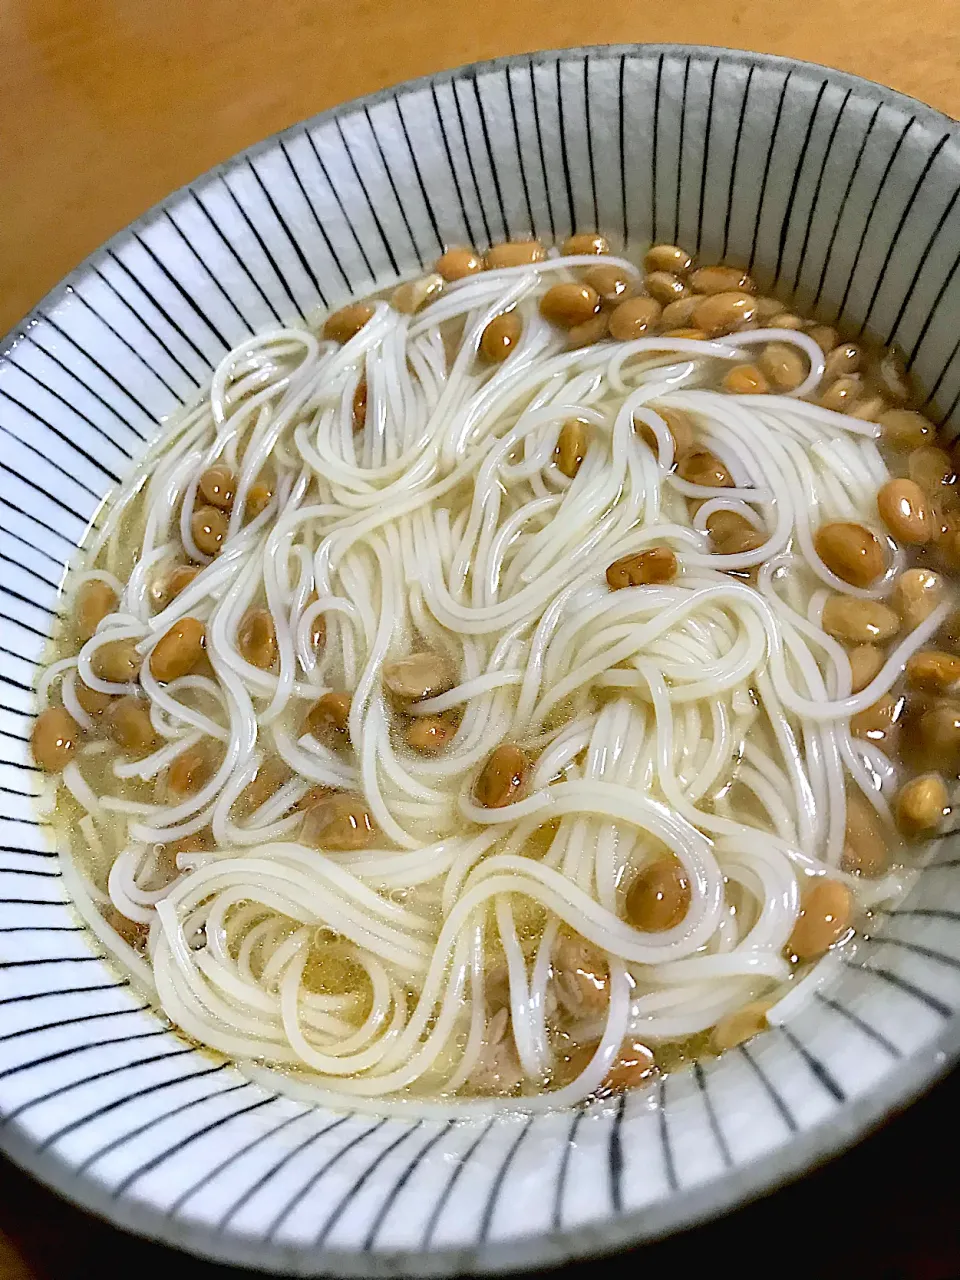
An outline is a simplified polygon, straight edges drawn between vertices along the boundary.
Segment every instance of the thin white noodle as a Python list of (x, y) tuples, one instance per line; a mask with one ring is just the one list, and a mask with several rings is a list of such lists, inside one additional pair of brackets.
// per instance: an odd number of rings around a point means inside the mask
[[(770, 1019), (787, 1016), (822, 969), (794, 984), (784, 958), (806, 875), (829, 875), (848, 887), (862, 908), (888, 900), (905, 882), (901, 871), (869, 883), (841, 869), (848, 787), (857, 787), (887, 824), (899, 766), (849, 733), (849, 718), (892, 689), (910, 655), (929, 641), (955, 602), (948, 598), (915, 630), (898, 636), (873, 682), (853, 695), (847, 653), (819, 624), (830, 591), (873, 600), (889, 593), (905, 554), (876, 524), (875, 492), (888, 476), (873, 425), (808, 402), (824, 375), (824, 355), (808, 333), (760, 329), (706, 342), (653, 336), (571, 350), (538, 311), (549, 284), (575, 278), (594, 258), (553, 256), (539, 263), (464, 278), (411, 318), (378, 301), (371, 319), (342, 346), (293, 327), (253, 336), (223, 358), (202, 401), (167, 427), (114, 496), (69, 589), (98, 578), (119, 600), (78, 655), (50, 664), (37, 684), (40, 708), (60, 700), (91, 740), (99, 728), (76, 700), (77, 680), (104, 694), (145, 698), (156, 741), (139, 755), (89, 741), (63, 773), (64, 788), (85, 811), (75, 836), (99, 883), (65, 871), (82, 915), (178, 1025), (278, 1088), (340, 1105), (475, 1114), (572, 1104), (600, 1088), (629, 1034), (655, 1044), (700, 1033), (759, 994), (785, 991)], [(747, 348), (770, 341), (792, 344), (808, 363), (805, 379), (790, 395), (728, 396), (705, 388)], [(856, 520), (885, 538), (887, 570), (870, 588), (849, 588), (817, 556), (812, 535), (822, 521)], [(681, 921), (644, 933), (625, 918), (625, 895), (635, 876), (666, 851), (681, 865), (692, 892)], [(363, 847), (319, 852), (298, 839), (315, 788), (361, 793), (377, 833)], [(201, 474), (216, 461), (234, 471), (236, 493), (219, 556), (202, 556), (191, 535)], [(164, 683), (152, 674), (149, 657), (163, 633), (188, 615), (204, 623), (207, 667)], [(734, 487), (715, 490), (678, 477), (669, 415), (680, 412), (729, 469)], [(524, 793), (502, 808), (478, 803), (477, 774), (502, 742), (516, 743), (533, 759)], [(386, 665), (416, 649), (437, 651), (453, 678), (418, 701), (399, 703), (383, 679)], [(654, 546), (670, 547), (681, 571), (667, 583), (609, 591), (606, 566)], [(736, 512), (765, 536), (757, 550), (719, 555), (707, 529), (715, 512)], [(571, 936), (603, 975), (596, 1007), (575, 1009), (565, 960)], [(512, 308), (523, 327), (510, 358), (490, 367), (475, 358), (487, 324)], [(95, 675), (102, 646), (127, 640), (145, 660), (138, 680), (111, 683)], [(244, 652), (239, 628), (252, 607), (270, 617), (277, 661), (261, 669)], [(346, 730), (325, 740), (304, 719), (315, 701), (343, 690), (352, 695)], [(582, 423), (587, 444), (573, 475), (559, 470), (557, 448), (569, 420)], [(145, 955), (131, 947), (102, 918), (109, 906), (150, 930)], [(442, 717), (450, 738), (436, 756), (411, 747), (426, 717)], [(184, 552), (201, 571), (172, 601), (158, 589)], [(586, 1053), (576, 1078), (564, 1080), (558, 1028)], [(173, 795), (168, 773), (201, 752), (193, 789)], [(279, 770), (250, 813), (243, 797), (267, 767)], [(267, 481), (273, 495), (257, 514), (253, 486)], [(360, 378), (366, 383), (366, 415), (354, 431)], [(298, 1068), (295, 1082), (251, 1064)], [(728, 575), (760, 568), (756, 589)], [(632, 263), (606, 258), (639, 280)]]

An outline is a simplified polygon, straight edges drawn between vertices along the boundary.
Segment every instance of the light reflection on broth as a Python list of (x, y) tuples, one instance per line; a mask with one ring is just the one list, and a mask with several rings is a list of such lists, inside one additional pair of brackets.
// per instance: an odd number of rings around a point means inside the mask
[(102, 515), (67, 583), (68, 622), (42, 679), (33, 757), (49, 774), (73, 894), (105, 943), (184, 1032), (230, 1056), (292, 1071), (319, 1096), (375, 1105), (480, 1098), (537, 1108), (627, 1089), (755, 1035), (801, 978), (902, 891), (925, 841), (944, 829), (960, 764), (960, 629), (952, 606), (960, 557), (960, 514), (953, 455), (911, 403), (910, 383), (895, 353), (870, 350), (762, 295), (737, 265), (697, 264), (678, 246), (654, 246), (640, 269), (588, 233), (549, 255), (535, 241), (447, 251), (429, 276), (326, 317), (315, 332), (285, 328), (245, 342), (222, 363), (203, 402), (173, 421)]

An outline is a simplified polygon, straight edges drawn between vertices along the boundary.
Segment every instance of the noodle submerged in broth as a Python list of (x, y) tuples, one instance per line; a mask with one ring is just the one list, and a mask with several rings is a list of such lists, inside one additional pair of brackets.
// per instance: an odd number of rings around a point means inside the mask
[(64, 869), (78, 907), (115, 957), (185, 1033), (242, 1063), (281, 1068), (310, 1096), (357, 1105), (447, 1105), (477, 1096), (525, 1108), (553, 1106), (638, 1085), (696, 1055), (724, 1051), (776, 1020), (822, 973), (822, 960), (902, 891), (925, 840), (946, 829), (960, 757), (960, 642), (952, 575), (960, 565), (960, 510), (953, 459), (918, 412), (896, 353), (871, 352), (763, 297), (738, 267), (699, 266), (678, 246), (654, 246), (641, 270), (596, 236), (576, 236), (557, 253), (530, 241), (445, 253), (431, 275), (330, 315), (315, 328), (282, 328), (244, 341), (221, 362), (201, 403), (170, 422), (125, 484), (108, 499), (66, 584), (67, 624), (41, 680), (33, 747), (66, 848)]

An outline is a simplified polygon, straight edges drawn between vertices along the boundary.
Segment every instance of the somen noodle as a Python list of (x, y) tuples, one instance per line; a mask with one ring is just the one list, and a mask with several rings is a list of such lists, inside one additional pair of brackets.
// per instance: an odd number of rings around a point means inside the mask
[[(115, 957), (186, 1034), (236, 1060), (284, 1069), (312, 1096), (377, 1107), (398, 1100), (550, 1108), (645, 1079), (678, 1052), (717, 1051), (776, 1017), (775, 1002), (872, 908), (901, 894), (909, 864), (900, 835), (926, 834), (897, 808), (912, 774), (881, 731), (857, 733), (945, 624), (953, 604), (942, 574), (915, 616), (889, 606), (917, 555), (879, 519), (878, 494), (892, 479), (878, 421), (822, 406), (830, 363), (814, 333), (758, 319), (717, 337), (664, 333), (572, 346), (544, 299), (555, 284), (580, 281), (598, 258), (569, 254), (428, 282), (407, 308), (371, 300), (351, 334), (286, 326), (252, 337), (223, 358), (202, 401), (169, 424), (102, 511), (66, 584), (75, 624), (40, 680), (39, 705), (66, 714), (76, 729), (48, 795), (69, 837), (64, 871), (78, 908)], [(859, 584), (823, 552), (822, 529), (853, 525), (879, 548), (881, 572)], [(840, 596), (868, 619), (894, 617), (859, 680), (849, 636), (824, 617)], [(734, 395), (729, 374), (775, 349), (800, 368), (792, 386)], [(806, 894), (829, 884), (823, 944), (801, 945)], [(505, 314), (518, 332), (494, 360), (481, 344)], [(631, 261), (604, 255), (632, 294), (644, 280)], [(880, 834), (881, 862), (858, 861), (860, 831)]]

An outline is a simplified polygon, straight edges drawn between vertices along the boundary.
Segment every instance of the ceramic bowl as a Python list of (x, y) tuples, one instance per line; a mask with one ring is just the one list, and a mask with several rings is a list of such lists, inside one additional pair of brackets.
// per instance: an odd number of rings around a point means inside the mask
[(474, 1272), (540, 1265), (633, 1244), (719, 1213), (832, 1155), (921, 1090), (955, 1058), (960, 1038), (960, 858), (949, 841), (909, 896), (786, 1024), (736, 1050), (617, 1101), (539, 1116), (439, 1122), (327, 1112), (266, 1090), (169, 1031), (109, 963), (66, 901), (55, 851), (30, 799), (38, 784), (27, 755), (36, 677), (56, 615), (62, 567), (102, 499), (171, 414), (193, 399), (226, 349), (256, 331), (424, 269), (448, 242), (479, 244), (532, 231), (547, 241), (597, 226), (634, 249), (661, 238), (746, 265), (762, 284), (855, 336), (864, 329), (903, 348), (937, 420), (957, 425), (960, 394), (960, 156), (957, 124), (912, 100), (841, 73), (786, 60), (701, 48), (642, 46), (569, 50), (482, 64), (399, 87), (321, 115), (247, 151), (174, 194), (92, 256), (7, 337), (0, 363), (0, 1140), (11, 1157), (68, 1197), (135, 1231), (212, 1257), (298, 1275)]

